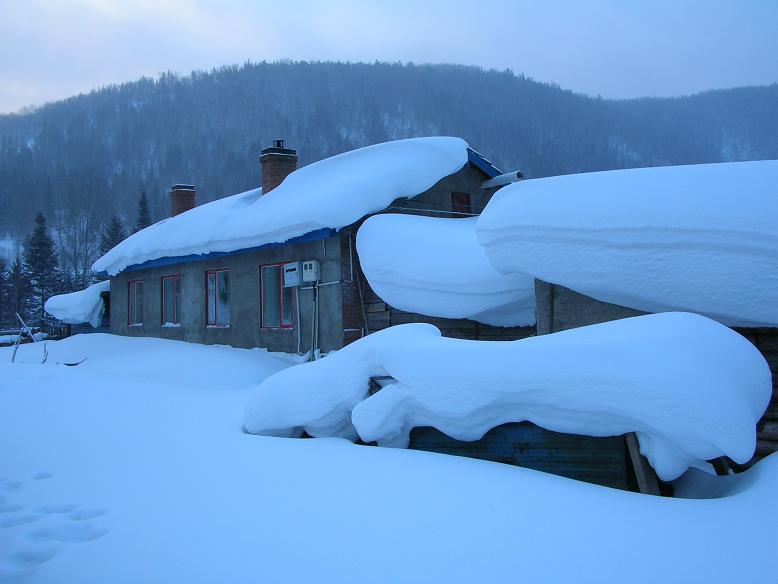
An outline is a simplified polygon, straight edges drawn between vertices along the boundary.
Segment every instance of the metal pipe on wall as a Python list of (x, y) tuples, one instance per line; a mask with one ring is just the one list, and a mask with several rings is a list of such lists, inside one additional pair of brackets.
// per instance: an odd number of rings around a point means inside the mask
[(295, 294), (296, 316), (297, 340), (297, 354), (299, 355), (301, 352), (301, 320), (300, 303), (299, 286), (295, 286)]

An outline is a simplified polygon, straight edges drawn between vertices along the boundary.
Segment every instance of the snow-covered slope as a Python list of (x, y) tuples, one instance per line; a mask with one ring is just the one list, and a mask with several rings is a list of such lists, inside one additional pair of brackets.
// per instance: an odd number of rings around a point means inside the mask
[(263, 197), (258, 189), (199, 206), (178, 216), (161, 221), (129, 237), (95, 262), (93, 269), (114, 275), (128, 266), (163, 257), (231, 251), (271, 243), (280, 243), (322, 228), (338, 229), (354, 222), (365, 215), (385, 208), (397, 197), (413, 197), (428, 189), (441, 179), (460, 170), (468, 161), (467, 143), (459, 138), (447, 137), (430, 137), (394, 141), (363, 148), (332, 157), (299, 169), (287, 177), (280, 186)]
[(701, 313), (726, 324), (740, 326), (778, 326), (778, 160), (610, 171), (530, 180), (505, 187), (496, 193), (477, 222), (477, 236), (495, 267), (503, 273), (526, 273), (605, 301), (650, 312), (681, 310)]
[[(150, 584), (235, 582), (372, 584), (512, 582), (602, 584), (676, 582), (723, 584), (771, 581), (778, 570), (778, 503), (778, 456), (770, 456), (745, 473), (728, 480), (721, 499), (686, 501), (629, 493), (497, 463), (405, 450), (355, 446), (341, 440), (288, 440), (247, 435), (240, 431), (240, 412), (247, 396), (244, 388), (290, 363), (263, 352), (149, 339), (92, 334), (49, 343), (50, 359), (40, 366), (40, 347), (24, 344), (12, 365), (8, 349), (0, 349), (0, 582), (39, 584)], [(88, 355), (90, 359), (76, 368), (55, 365)]]
[(99, 327), (103, 316), (104, 304), (100, 294), (110, 290), (110, 281), (104, 281), (91, 285), (83, 290), (71, 293), (53, 296), (46, 301), (44, 308), (46, 312), (61, 321), (70, 324), (90, 323), (95, 328)]
[(504, 275), (495, 270), (487, 258), (475, 235), (475, 218), (452, 219), (392, 214), (382, 214), (370, 218), (360, 227), (357, 237), (357, 249), (361, 266), (373, 290), (387, 303), (399, 309), (436, 317), (453, 318), (466, 318), (489, 324), (503, 326), (527, 326), (535, 323), (534, 279), (525, 275)]
[[(726, 455), (743, 464), (754, 455), (756, 426), (771, 396), (771, 374), (763, 357), (745, 338), (706, 317), (685, 313), (666, 313), (616, 321), (508, 343), (442, 338), (437, 328), (423, 324), (396, 326), (363, 338), (323, 360), (280, 372), (259, 385), (245, 412), (244, 425), (252, 433), (292, 436), (305, 431), (314, 436), (360, 437), (365, 441), (405, 448), (411, 428), (430, 425), (459, 440), (475, 440), (499, 424), (528, 420), (553, 431), (596, 436), (614, 436), (636, 431), (643, 453), (663, 480), (675, 479), (691, 465), (705, 466), (704, 461)], [(390, 375), (398, 381), (367, 399), (369, 376)]]

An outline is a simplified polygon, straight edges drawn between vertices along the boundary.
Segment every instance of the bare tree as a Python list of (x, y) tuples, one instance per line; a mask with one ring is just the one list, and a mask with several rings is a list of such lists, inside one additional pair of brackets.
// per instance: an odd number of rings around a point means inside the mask
[(83, 289), (92, 283), (92, 264), (99, 254), (100, 223), (97, 201), (96, 185), (91, 181), (73, 181), (66, 189), (63, 203), (55, 218), (55, 229), (60, 251), (62, 269), (65, 274), (68, 287), (74, 290)]

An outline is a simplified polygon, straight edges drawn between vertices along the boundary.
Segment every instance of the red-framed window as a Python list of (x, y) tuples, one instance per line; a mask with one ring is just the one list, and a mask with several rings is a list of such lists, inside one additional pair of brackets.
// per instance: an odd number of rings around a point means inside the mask
[(133, 326), (141, 326), (143, 323), (143, 281), (139, 280), (132, 280), (128, 282), (128, 325)]
[(161, 282), (161, 323), (163, 326), (180, 325), (181, 290), (181, 279), (180, 274), (175, 274), (162, 277)]
[(230, 326), (230, 273), (228, 269), (221, 269), (207, 271), (205, 284), (206, 292), (206, 322), (207, 326), (220, 327), (226, 327)]
[(295, 299), (295, 287), (283, 287), (283, 268), (286, 263), (267, 264), (259, 266), (260, 286), (260, 324), (261, 328), (278, 329), (294, 329)]

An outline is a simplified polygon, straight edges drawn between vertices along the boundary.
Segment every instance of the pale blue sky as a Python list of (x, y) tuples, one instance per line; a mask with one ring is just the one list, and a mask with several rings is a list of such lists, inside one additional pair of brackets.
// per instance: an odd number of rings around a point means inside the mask
[(251, 1), (225, 0), (0, 0), (0, 113), (84, 92), (101, 85), (130, 80), (168, 70), (183, 72), (252, 60), (299, 59), (312, 60), (413, 61), (419, 63), (458, 63), (513, 70), (579, 92), (606, 97), (675, 96), (716, 88), (778, 83), (778, 0), (706, 1), (627, 0), (573, 1), (467, 0), (321, 1), (301, 0)]

